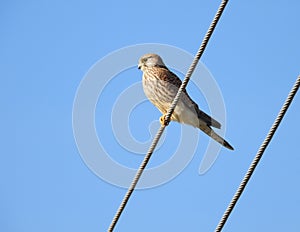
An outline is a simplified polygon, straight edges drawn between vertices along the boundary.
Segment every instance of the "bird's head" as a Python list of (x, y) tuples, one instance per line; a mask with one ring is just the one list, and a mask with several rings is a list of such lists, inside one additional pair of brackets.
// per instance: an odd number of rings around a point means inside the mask
[(155, 54), (145, 54), (139, 59), (138, 68), (144, 71), (145, 68), (156, 67), (166, 67), (162, 59), (159, 55)]

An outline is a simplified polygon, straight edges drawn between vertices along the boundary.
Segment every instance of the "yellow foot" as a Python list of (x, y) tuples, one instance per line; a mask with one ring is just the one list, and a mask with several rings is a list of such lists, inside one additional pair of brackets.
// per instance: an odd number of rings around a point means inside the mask
[(162, 115), (159, 120), (161, 124), (162, 125), (164, 125), (166, 126), (170, 123), (165, 120), (165, 115)]

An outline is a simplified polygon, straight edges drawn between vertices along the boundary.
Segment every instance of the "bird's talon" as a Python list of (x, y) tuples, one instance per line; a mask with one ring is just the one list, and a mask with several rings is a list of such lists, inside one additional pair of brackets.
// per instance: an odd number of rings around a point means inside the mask
[(163, 115), (160, 117), (160, 121), (161, 125), (164, 125), (166, 126), (170, 123), (165, 119), (165, 115)]

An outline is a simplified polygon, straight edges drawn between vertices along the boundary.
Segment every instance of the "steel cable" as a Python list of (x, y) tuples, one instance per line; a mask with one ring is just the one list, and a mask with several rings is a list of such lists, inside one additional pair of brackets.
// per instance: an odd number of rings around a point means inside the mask
[(171, 116), (174, 110), (182, 92), (186, 87), (190, 79), (192, 74), (198, 63), (204, 51), (213, 32), (229, 0), (223, 0), (220, 5), (216, 14), (208, 30), (190, 67), (186, 74), (184, 79), (165, 117), (164, 125), (161, 126), (153, 140), (151, 145), (135, 176), (122, 201), (108, 229), (109, 232), (112, 232), (116, 225), (126, 205), (138, 182), (147, 164), (151, 157), (151, 156), (155, 149), (157, 144), (160, 139), (163, 132), (167, 125), (169, 124)]
[(271, 140), (286, 112), (291, 103), (299, 88), (300, 84), (300, 74), (291, 90), (282, 107), (278, 114), (278, 115), (270, 129), (265, 139), (261, 145), (247, 172), (244, 177), (237, 190), (228, 206), (221, 219), (215, 230), (215, 232), (220, 232), (224, 226), (228, 218), (245, 188), (255, 169), (260, 160), (263, 155), (264, 152)]

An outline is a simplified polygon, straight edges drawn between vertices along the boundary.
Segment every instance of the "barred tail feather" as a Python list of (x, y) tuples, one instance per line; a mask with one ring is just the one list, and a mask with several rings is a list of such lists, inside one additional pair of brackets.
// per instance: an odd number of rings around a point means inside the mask
[(211, 128), (207, 125), (200, 123), (199, 128), (200, 129), (209, 136), (222, 145), (227, 148), (231, 150), (234, 150), (234, 148), (224, 139), (220, 136)]

